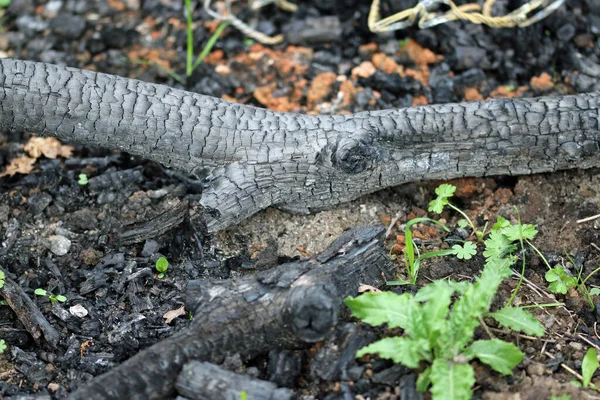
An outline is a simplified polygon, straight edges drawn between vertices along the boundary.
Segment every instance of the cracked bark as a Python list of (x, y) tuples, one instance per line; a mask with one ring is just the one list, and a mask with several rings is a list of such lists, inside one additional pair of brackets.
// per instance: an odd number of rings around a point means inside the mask
[(384, 227), (362, 227), (345, 232), (322, 253), (309, 260), (292, 262), (248, 276), (229, 280), (205, 280), (191, 281), (187, 290), (186, 309), (193, 312), (193, 325), (139, 353), (74, 393), (69, 399), (93, 400), (124, 399), (163, 399), (173, 392), (179, 371), (191, 360), (219, 363), (228, 355), (239, 353), (244, 357), (251, 358), (274, 349), (296, 349), (324, 339), (336, 325), (343, 306), (342, 301), (347, 296), (355, 296), (361, 283), (381, 287), (384, 283), (384, 277), (394, 277), (395, 270), (383, 245)]
[(207, 225), (210, 232), (225, 228), (271, 205), (298, 212), (308, 212), (328, 208), (382, 188), (425, 179), (449, 179), (458, 177), (541, 173), (573, 168), (589, 168), (600, 164), (599, 93), (528, 99), (498, 99), (481, 102), (437, 105), (332, 116), (279, 113), (154, 84), (98, 73), (40, 63), (3, 59), (0, 63), (0, 128), (55, 136), (65, 141), (124, 150), (203, 177), (206, 185), (201, 203), (211, 211), (207, 213)]

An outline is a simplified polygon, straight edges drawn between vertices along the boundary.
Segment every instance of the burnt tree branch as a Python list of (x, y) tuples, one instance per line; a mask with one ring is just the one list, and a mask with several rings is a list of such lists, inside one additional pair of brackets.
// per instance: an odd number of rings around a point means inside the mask
[(506, 175), (527, 174), (597, 166), (600, 160), (599, 93), (528, 99), (500, 99), (478, 102), (426, 106), (343, 115), (304, 115), (274, 112), (155, 84), (95, 72), (25, 61), (4, 59), (0, 61), (0, 129), (25, 130), (58, 137), (66, 141), (124, 150), (203, 177), (207, 186), (202, 198), (202, 205), (217, 211), (207, 217), (208, 229), (213, 231), (230, 226), (271, 205), (302, 212), (328, 208), (382, 188), (423, 179), (447, 179), (466, 176)]
[(177, 375), (186, 363), (192, 360), (219, 363), (228, 355), (237, 353), (249, 358), (268, 352), (273, 349), (296, 349), (324, 339), (336, 326), (345, 296), (356, 295), (360, 284), (383, 286), (384, 277), (392, 278), (396, 269), (391, 263), (383, 245), (384, 227), (364, 227), (347, 231), (322, 253), (309, 260), (292, 262), (245, 277), (228, 280), (205, 280), (191, 281), (188, 287), (186, 309), (192, 311), (194, 317), (192, 327), (179, 332), (141, 352), (98, 378), (72, 395), (70, 399), (162, 399), (173, 392)]

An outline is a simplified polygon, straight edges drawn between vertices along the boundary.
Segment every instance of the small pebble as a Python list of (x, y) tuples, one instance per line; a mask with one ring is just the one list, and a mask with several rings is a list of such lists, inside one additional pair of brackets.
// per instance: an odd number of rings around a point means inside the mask
[(576, 351), (581, 351), (583, 349), (583, 345), (581, 343), (577, 342), (570, 342), (569, 344), (569, 348), (570, 347)]
[(527, 374), (530, 376), (539, 376), (543, 375), (545, 368), (544, 364), (538, 363), (531, 363), (527, 368)]
[(88, 312), (86, 308), (79, 304), (77, 304), (69, 308), (69, 310), (70, 314), (77, 317), (82, 318), (88, 315)]
[(47, 246), (53, 254), (60, 256), (67, 254), (70, 249), (71, 245), (71, 241), (67, 238), (61, 235), (53, 235), (48, 238)]

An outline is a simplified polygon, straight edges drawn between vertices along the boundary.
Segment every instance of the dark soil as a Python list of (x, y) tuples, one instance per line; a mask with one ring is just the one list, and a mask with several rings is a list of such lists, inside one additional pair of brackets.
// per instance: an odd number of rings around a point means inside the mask
[[(0, 164), (7, 173), (0, 180), (0, 268), (30, 297), (60, 338), (57, 345), (34, 339), (10, 306), (0, 305), (0, 336), (9, 346), (0, 357), (0, 398), (39, 393), (58, 399), (153, 344), (190, 325), (186, 311), (166, 324), (164, 314), (184, 306), (184, 290), (189, 280), (201, 278), (224, 279), (271, 267), (291, 258), (304, 258), (323, 250), (341, 231), (360, 223), (392, 224), (387, 244), (400, 269), (404, 222), (416, 216), (423, 216), (439, 182), (407, 185), (378, 193), (331, 211), (309, 216), (297, 216), (270, 209), (238, 226), (211, 237), (205, 233), (199, 201), (202, 183), (157, 164), (102, 149), (76, 146), (71, 153), (50, 140), (37, 143), (31, 151), (33, 135), (0, 131)], [(234, 2), (237, 16), (269, 34), (288, 32), (284, 43), (270, 48), (252, 42), (230, 26), (207, 58), (183, 86), (156, 64), (184, 75), (186, 39), (183, 0), (14, 0), (5, 13), (0, 32), (0, 57), (34, 60), (121, 75), (278, 110), (311, 113), (342, 113), (497, 97), (555, 95), (600, 90), (600, 3), (596, 0), (572, 0), (541, 22), (525, 29), (493, 29), (458, 21), (427, 30), (410, 29), (377, 37), (367, 30), (368, 0), (303, 1), (293, 15), (270, 6), (255, 14), (248, 11), (245, 2)], [(501, 215), (516, 222), (516, 205), (524, 222), (536, 224), (540, 232), (535, 242), (551, 263), (566, 265), (575, 276), (582, 267), (586, 275), (600, 264), (600, 219), (579, 224), (575, 221), (600, 213), (600, 178), (598, 169), (525, 177), (457, 180), (457, 203), (482, 225)], [(527, 283), (515, 301), (519, 305), (563, 301), (566, 306), (533, 311), (546, 326), (547, 336), (537, 339), (496, 330), (498, 336), (515, 343), (528, 355), (509, 378), (477, 365), (476, 398), (549, 399), (551, 395), (568, 394), (573, 398), (589, 398), (589, 394), (568, 384), (574, 378), (564, 367), (579, 371), (586, 348), (600, 344), (596, 331), (597, 314), (575, 290), (563, 296), (550, 294), (544, 279), (546, 268), (533, 252), (528, 254)], [(328, 340), (303, 351), (273, 351), (251, 361), (235, 356), (226, 361), (225, 368), (275, 382), (305, 399), (416, 399), (415, 376), (409, 370), (375, 358), (354, 361), (355, 344), (369, 342), (385, 331), (341, 324)], [(480, 272), (481, 260), (463, 261), (436, 259), (424, 265), (419, 285), (438, 278), (471, 279)], [(194, 39), (197, 53), (217, 26), (202, 10), (195, 10)], [(447, 247), (439, 231), (422, 224), (414, 235), (423, 248)], [(339, 350), (328, 371), (314, 367), (323, 364), (321, 348), (334, 346)], [(332, 18), (321, 32), (302, 27), (307, 18)], [(154, 265), (162, 255), (171, 263), (164, 279), (158, 279)], [(503, 304), (516, 284), (516, 278), (503, 286), (497, 302)], [(39, 288), (68, 299), (63, 304), (33, 293)], [(521, 0), (498, 2), (498, 12), (520, 6)], [(383, 1), (383, 12), (398, 11), (409, 1), (396, 2), (392, 6)], [(441, 216), (454, 228), (460, 216), (447, 212)], [(90, 177), (87, 185), (77, 184), (80, 173)], [(594, 276), (587, 284), (600, 285)]]

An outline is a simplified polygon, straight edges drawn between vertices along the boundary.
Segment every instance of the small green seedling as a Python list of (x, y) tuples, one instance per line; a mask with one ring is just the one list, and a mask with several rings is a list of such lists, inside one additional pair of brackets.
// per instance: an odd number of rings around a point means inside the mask
[(562, 266), (558, 265), (556, 267), (546, 272), (545, 277), (546, 281), (550, 283), (549, 289), (552, 293), (565, 294), (569, 288), (577, 286), (577, 279), (567, 274)]
[[(510, 267), (517, 260), (513, 253), (517, 248), (513, 241), (534, 238), (536, 231), (532, 225), (512, 225), (500, 217), (486, 241), (484, 254), (486, 261), (481, 277), (475, 283), (446, 280), (437, 280), (423, 287), (414, 295), (407, 293), (400, 295), (390, 292), (365, 293), (356, 298), (348, 297), (344, 302), (351, 309), (354, 316), (373, 326), (386, 324), (390, 328), (402, 327), (405, 336), (384, 338), (359, 350), (355, 356), (360, 357), (366, 354), (374, 354), (401, 363), (410, 368), (419, 368), (424, 361), (429, 365), (419, 376), (416, 387), (422, 392), (430, 387), (434, 400), (447, 399), (470, 399), (472, 395), (471, 388), (475, 382), (474, 370), (468, 362), (476, 358), (501, 374), (510, 375), (514, 367), (524, 358), (524, 354), (513, 344), (497, 339), (473, 341), (475, 329), (482, 324), (484, 317), (491, 317), (503, 326), (530, 335), (543, 336), (544, 330), (542, 324), (522, 307), (509, 307), (512, 300), (503, 308), (495, 312), (488, 311), (502, 281), (512, 274)], [(458, 245), (452, 249), (457, 257), (470, 258), (476, 251), (475, 244), (467, 242), (462, 246)], [(460, 296), (453, 302), (455, 295)]]
[(431, 222), (443, 228), (447, 232), (451, 232), (448, 227), (440, 222), (429, 218), (424, 217), (412, 219), (405, 224), (405, 240), (404, 259), (408, 277), (407, 281), (400, 280), (398, 281), (388, 281), (387, 284), (391, 286), (397, 285), (416, 284), (420, 267), (420, 263), (425, 259), (450, 255), (454, 255), (458, 258), (467, 260), (472, 258), (476, 253), (476, 246), (470, 242), (465, 242), (463, 246), (459, 245), (454, 245), (451, 249), (447, 249), (429, 252), (421, 255), (413, 240), (411, 227), (416, 224), (426, 222)]
[[(550, 283), (549, 290), (554, 293), (566, 294), (567, 290), (572, 287), (577, 288), (577, 289), (587, 301), (592, 310), (595, 308), (595, 304), (591, 296), (600, 294), (600, 289), (596, 288), (588, 289), (586, 285), (587, 281), (600, 270), (600, 268), (595, 269), (583, 279), (582, 278), (583, 268), (580, 268), (577, 278), (568, 275), (563, 266), (558, 265), (554, 268), (549, 270), (545, 275), (546, 281)], [(567, 254), (566, 256), (573, 265), (575, 265), (575, 261)]]
[(410, 38), (405, 38), (400, 40), (399, 39), (398, 44), (400, 49), (404, 49), (410, 40)]
[(66, 302), (67, 299), (68, 298), (62, 295), (55, 295), (43, 289), (39, 288), (37, 288), (34, 292), (36, 295), (41, 296), (47, 296), (51, 303), (59, 302), (63, 303)]
[(88, 176), (85, 174), (79, 174), (78, 179), (78, 184), (82, 186), (84, 186), (88, 184)]
[(578, 387), (588, 388), (593, 389), (597, 391), (600, 390), (595, 385), (591, 384), (591, 380), (594, 374), (598, 368), (599, 364), (596, 351), (594, 348), (590, 348), (586, 353), (583, 359), (582, 364), (582, 381), (571, 381), (572, 384)]
[(3, 353), (7, 348), (7, 346), (5, 340), (0, 339), (0, 353)]
[(428, 211), (441, 214), (445, 205), (453, 209), (463, 216), (464, 218), (458, 221), (458, 226), (463, 227), (470, 226), (477, 239), (478, 243), (482, 242), (485, 235), (485, 228), (481, 231), (477, 229), (469, 217), (460, 209), (449, 201), (449, 198), (451, 198), (456, 190), (456, 186), (449, 184), (442, 184), (435, 189), (437, 197), (429, 203)]
[(4, 286), (5, 280), (5, 274), (4, 272), (0, 270), (0, 289)]
[[(544, 328), (537, 319), (522, 308), (506, 307), (496, 312), (488, 312), (501, 281), (511, 275), (511, 261), (507, 258), (492, 260), (486, 263), (480, 278), (476, 283), (438, 280), (423, 287), (414, 295), (407, 293), (400, 295), (390, 292), (365, 293), (355, 298), (349, 297), (345, 299), (345, 304), (350, 307), (354, 316), (373, 326), (386, 324), (390, 328), (402, 327), (406, 336), (384, 338), (359, 350), (355, 356), (361, 357), (367, 354), (375, 354), (416, 369), (425, 361), (429, 366), (418, 376), (417, 389), (425, 392), (430, 386), (434, 400), (446, 399), (463, 400), (470, 399), (472, 395), (471, 388), (475, 382), (474, 368), (467, 362), (476, 358), (501, 374), (511, 375), (514, 367), (522, 361), (524, 354), (513, 344), (497, 339), (473, 341), (475, 330), (481, 323), (483, 317), (491, 317), (504, 326), (530, 335), (543, 336)], [(454, 294), (461, 295), (451, 307)]]
[(243, 391), (240, 391), (240, 400), (248, 400), (248, 396), (246, 391), (245, 390), (241, 390)]
[(160, 279), (163, 279), (167, 270), (169, 265), (168, 260), (164, 257), (160, 257), (156, 262), (156, 270), (160, 273), (156, 276)]

